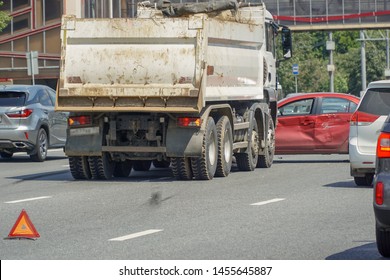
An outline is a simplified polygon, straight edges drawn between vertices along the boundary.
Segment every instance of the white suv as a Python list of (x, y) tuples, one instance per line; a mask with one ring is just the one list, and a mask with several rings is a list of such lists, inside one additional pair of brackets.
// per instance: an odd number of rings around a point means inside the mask
[(349, 144), (349, 155), (351, 174), (354, 178), (355, 183), (359, 186), (371, 186), (375, 172), (376, 150), (377, 138), (386, 119), (390, 112), (390, 80), (383, 80), (370, 83), (361, 99), (359, 104), (355, 112), (352, 116), (350, 121)]

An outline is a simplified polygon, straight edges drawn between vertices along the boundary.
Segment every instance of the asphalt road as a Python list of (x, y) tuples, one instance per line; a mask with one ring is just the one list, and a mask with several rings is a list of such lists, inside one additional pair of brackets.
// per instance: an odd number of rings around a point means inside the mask
[[(26, 155), (18, 154), (10, 160), (0, 159), (0, 260), (42, 259), (65, 260), (118, 260), (321, 260), (373, 260), (383, 259), (376, 249), (373, 211), (372, 206), (372, 187), (356, 187), (349, 173), (348, 155), (294, 156), (277, 156), (272, 167), (268, 169), (257, 169), (253, 172), (238, 172), (235, 168), (227, 178), (215, 178), (210, 181), (177, 181), (173, 179), (170, 169), (153, 169), (148, 172), (132, 172), (129, 178), (109, 181), (76, 181), (71, 177), (67, 159), (61, 151), (50, 151), (48, 160), (43, 163), (32, 163)], [(37, 240), (6, 239), (17, 219), (24, 208), (40, 236)]]

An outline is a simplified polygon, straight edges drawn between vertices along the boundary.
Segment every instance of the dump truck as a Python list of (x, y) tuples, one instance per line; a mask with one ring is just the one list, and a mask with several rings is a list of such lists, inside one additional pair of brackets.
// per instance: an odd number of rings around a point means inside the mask
[[(275, 147), (275, 125), (277, 117), (277, 78), (276, 67), (280, 61), (291, 57), (291, 33), (288, 28), (277, 25), (263, 3), (251, 4), (239, 3), (234, 0), (196, 3), (144, 2), (138, 4), (136, 18), (82, 18), (66, 13), (62, 19), (60, 76), (57, 87), (56, 110), (69, 113), (65, 153), (69, 158), (70, 171), (75, 180), (110, 179), (114, 177), (128, 177), (131, 170), (148, 171), (153, 163), (155, 168), (170, 167), (175, 178), (179, 180), (210, 180), (216, 177), (228, 177), (234, 163), (241, 171), (253, 171), (256, 167), (267, 168), (272, 165)], [(281, 33), (282, 58), (276, 59), (276, 36)]]

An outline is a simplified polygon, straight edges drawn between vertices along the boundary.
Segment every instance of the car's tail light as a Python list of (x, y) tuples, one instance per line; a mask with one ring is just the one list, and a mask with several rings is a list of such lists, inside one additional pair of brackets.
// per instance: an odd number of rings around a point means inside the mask
[(201, 125), (201, 118), (195, 117), (179, 117), (177, 120), (177, 125), (181, 127), (200, 127)]
[(33, 110), (31, 109), (24, 109), (19, 111), (6, 113), (6, 115), (10, 118), (27, 118), (32, 114)]
[(380, 158), (390, 158), (390, 133), (388, 133), (382, 132), (379, 136), (377, 142), (377, 151), (376, 149), (377, 157)]
[(92, 121), (91, 116), (73, 116), (68, 118), (68, 124), (69, 126), (82, 125), (87, 125), (92, 124)]
[(375, 188), (375, 202), (377, 205), (381, 205), (383, 204), (384, 190), (384, 186), (383, 182), (377, 182)]
[(380, 117), (377, 115), (375, 115), (363, 112), (358, 111), (354, 111), (356, 112), (351, 116), (350, 125), (355, 126), (365, 126), (369, 125), (378, 119)]

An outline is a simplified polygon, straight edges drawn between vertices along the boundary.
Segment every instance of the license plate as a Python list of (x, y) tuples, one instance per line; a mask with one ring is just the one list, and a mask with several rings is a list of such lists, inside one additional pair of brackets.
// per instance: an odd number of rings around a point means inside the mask
[(75, 136), (92, 135), (99, 134), (99, 127), (87, 127), (83, 128), (78, 128), (70, 129), (70, 136)]

